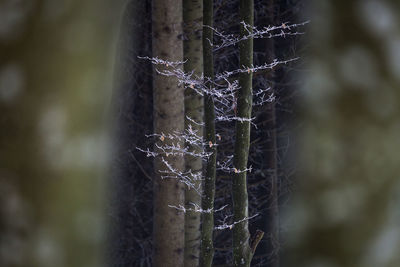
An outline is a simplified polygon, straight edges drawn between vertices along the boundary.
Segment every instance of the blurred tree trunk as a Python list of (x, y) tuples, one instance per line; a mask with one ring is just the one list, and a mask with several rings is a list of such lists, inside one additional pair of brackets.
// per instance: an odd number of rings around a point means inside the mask
[[(214, 213), (202, 213), (201, 252), (201, 267), (212, 266), (214, 251), (213, 241), (214, 219)], [(204, 190), (202, 202), (202, 208), (206, 210), (214, 208), (214, 204), (216, 169), (216, 157), (217, 151), (216, 146), (207, 147), (207, 151), (212, 153), (207, 162), (205, 179), (204, 184)], [(214, 67), (212, 46), (209, 41), (213, 42), (213, 33), (212, 29), (208, 27), (203, 27), (203, 47), (204, 69), (204, 76), (213, 80), (214, 78)], [(206, 95), (204, 99), (205, 131), (205, 137), (206, 143), (216, 144), (215, 129), (215, 112), (213, 99), (211, 95)], [(212, 27), (213, 25), (213, 0), (203, 0), (204, 8), (203, 13), (204, 25)]]
[[(203, 55), (202, 38), (203, 16), (203, 0), (183, 0), (183, 13), (185, 40), (184, 43), (184, 57), (187, 61), (184, 66), (185, 72), (189, 73), (193, 71), (193, 74), (199, 77), (203, 74)], [(193, 211), (187, 211), (185, 215), (185, 249), (184, 266), (194, 267), (199, 265), (200, 244), (201, 240), (200, 223), (201, 214)], [(204, 109), (203, 97), (190, 88), (185, 89), (185, 116), (199, 123), (203, 123), (203, 107)], [(201, 206), (201, 180), (194, 181), (194, 186), (199, 190), (197, 191), (192, 188), (187, 188), (185, 194), (185, 207), (194, 209), (193, 204)], [(191, 171), (196, 174), (202, 172), (202, 158), (186, 155), (185, 160), (185, 167), (187, 171)], [(203, 137), (203, 127), (199, 124), (193, 123), (187, 119), (185, 121), (185, 129), (193, 129), (199, 136)], [(202, 147), (189, 145), (191, 151), (198, 153), (202, 152)]]
[[(232, 189), (233, 193), (234, 215), (234, 221), (239, 223), (235, 224), (233, 228), (233, 254), (234, 266), (250, 266), (250, 264), (253, 253), (249, 243), (250, 236), (248, 226), (248, 203), (247, 180), (247, 167), (250, 142), (250, 121), (244, 121), (240, 122), (236, 121), (236, 135), (234, 155), (234, 165), (236, 172), (233, 178)], [(240, 88), (237, 101), (238, 110), (237, 108), (238, 117), (250, 119), (252, 108), (252, 72), (248, 71), (240, 74), (239, 83)], [(242, 68), (251, 68), (253, 63), (253, 38), (243, 40), (239, 43), (240, 61), (239, 66)], [(240, 20), (251, 26), (254, 24), (254, 4), (253, 0), (240, 0)], [(244, 36), (249, 34), (242, 24), (240, 30), (240, 35)]]
[[(173, 205), (177, 206), (184, 203), (184, 191), (183, 184), (175, 179), (161, 179), (160, 171), (167, 170), (160, 157), (156, 157), (154, 162), (156, 173), (154, 177), (154, 220), (153, 224), (154, 238), (154, 266), (159, 267), (174, 267), (183, 266), (184, 254), (184, 215), (181, 211), (168, 207), (168, 205)], [(170, 61), (183, 61), (182, 22), (182, 2), (170, 0), (154, 0), (152, 10), (153, 56)], [(183, 132), (184, 128), (184, 101), (183, 88), (179, 86), (176, 78), (170, 77), (166, 77), (154, 72), (153, 88), (154, 106), (154, 129), (155, 133), (171, 133), (175, 131)], [(184, 171), (184, 161), (182, 157), (174, 156), (168, 156), (168, 162), (173, 168), (179, 171)], [(164, 143), (171, 145), (171, 141), (165, 138)], [(161, 143), (164, 140), (157, 140)]]
[(151, 247), (152, 226), (148, 222), (152, 220), (152, 180), (145, 176), (151, 175), (153, 166), (144, 153), (140, 152), (136, 147), (151, 146), (150, 140), (144, 134), (153, 133), (152, 102), (152, 77), (151, 73), (152, 67), (150, 62), (139, 59), (138, 56), (151, 55), (151, 0), (145, 0), (141, 1), (129, 0), (124, 8), (117, 48), (117, 55), (114, 78), (114, 88), (112, 102), (113, 111), (112, 116), (113, 146), (116, 150), (113, 154), (110, 187), (111, 205), (109, 215), (110, 242), (106, 244), (109, 249), (109, 266), (150, 266), (152, 252)]
[(107, 159), (105, 114), (109, 101), (112, 65), (111, 56), (114, 52), (114, 39), (124, 0), (111, 1), (76, 0), (64, 1), (14, 1), (6, 0), (0, 2), (0, 130), (0, 267), (103, 266), (104, 224), (105, 217), (103, 200), (105, 172), (108, 166)]

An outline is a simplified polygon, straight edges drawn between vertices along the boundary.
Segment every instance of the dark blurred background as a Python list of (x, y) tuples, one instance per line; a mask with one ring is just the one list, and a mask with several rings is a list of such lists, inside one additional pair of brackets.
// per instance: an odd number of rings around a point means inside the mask
[(305, 19), (311, 19), (306, 36), (303, 74), (303, 85), (298, 88), (300, 95), (298, 101), (300, 118), (296, 150), (297, 172), (295, 196), (285, 215), (285, 222), (282, 226), (287, 232), (289, 266), (334, 267), (391, 267), (400, 266), (399, 248), (400, 244), (400, 215), (398, 207), (400, 203), (400, 140), (400, 2), (387, 0), (361, 0), (357, 1), (335, 0), (311, 0), (303, 13)]
[[(111, 151), (109, 134), (112, 123), (109, 116), (117, 48), (117, 41), (126, 0), (0, 0), (0, 266), (58, 266), (103, 266), (107, 231), (107, 175)], [(292, 196), (281, 210), (282, 266), (329, 267), (398, 267), (400, 263), (398, 249), (400, 245), (400, 185), (398, 177), (400, 168), (400, 2), (393, 0), (319, 0), (297, 1), (282, 0), (290, 6), (292, 1), (299, 21), (310, 20), (299, 51), (302, 61), (291, 80), (297, 80), (295, 106), (291, 107), (297, 115), (293, 125), (292, 155), (289, 159), (297, 164)]]
[(105, 233), (105, 172), (109, 155), (107, 146), (108, 118), (112, 85), (116, 41), (124, 0), (0, 0), (0, 266), (36, 266), (40, 267), (101, 266)]

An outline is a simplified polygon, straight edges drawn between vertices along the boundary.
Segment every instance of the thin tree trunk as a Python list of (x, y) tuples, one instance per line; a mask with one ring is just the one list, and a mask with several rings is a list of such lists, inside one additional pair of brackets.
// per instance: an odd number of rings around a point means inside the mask
[[(209, 43), (213, 41), (213, 32), (209, 27), (213, 26), (213, 0), (204, 0), (204, 8), (203, 13), (204, 25), (209, 26), (203, 28), (203, 40), (204, 76), (213, 80), (214, 78), (214, 67), (212, 45)], [(202, 213), (201, 254), (200, 261), (202, 267), (211, 267), (212, 265), (214, 253), (213, 239), (214, 221), (214, 213)], [(216, 159), (217, 153), (216, 146), (208, 146), (207, 150), (212, 153), (207, 162), (202, 203), (202, 208), (206, 210), (214, 208), (215, 182), (216, 178)], [(213, 99), (211, 95), (206, 95), (204, 99), (205, 127), (205, 138), (207, 143), (216, 144), (215, 129), (215, 112)]]
[[(184, 191), (183, 184), (174, 179), (161, 179), (160, 171), (166, 171), (166, 167), (162, 162), (160, 157), (156, 157), (154, 162), (156, 173), (154, 179), (154, 220), (153, 224), (154, 266), (159, 267), (176, 267), (183, 266), (184, 256), (184, 215), (181, 211), (168, 207), (168, 205), (173, 205), (177, 206), (184, 203)], [(182, 25), (182, 2), (173, 0), (153, 0), (152, 14), (153, 40), (153, 56), (170, 61), (183, 61)], [(154, 71), (153, 95), (154, 99), (154, 131), (157, 133), (171, 133), (174, 131), (182, 132), (184, 128), (184, 101), (183, 88), (180, 87), (176, 78), (163, 76)], [(168, 156), (168, 162), (173, 168), (184, 172), (184, 161), (182, 157), (174, 156)], [(157, 140), (161, 144), (171, 144), (171, 141), (166, 138), (165, 140)]]
[[(233, 178), (232, 188), (233, 192), (234, 221), (239, 223), (235, 224), (233, 230), (233, 256), (234, 266), (249, 266), (253, 255), (252, 249), (250, 246), (250, 236), (248, 226), (248, 203), (247, 180), (247, 175), (246, 171), (247, 167), (250, 142), (250, 121), (238, 121), (236, 124), (236, 135), (234, 157), (234, 165), (236, 172)], [(239, 82), (240, 87), (237, 102), (237, 112), (239, 117), (250, 119), (252, 110), (252, 71), (240, 73)], [(251, 38), (239, 42), (240, 62), (240, 67), (251, 68), (253, 63), (253, 39)], [(254, 4), (253, 0), (240, 0), (240, 20), (251, 26), (254, 24)], [(241, 24), (240, 35), (244, 36), (249, 34)]]
[[(185, 38), (184, 45), (184, 57), (187, 61), (184, 66), (185, 72), (192, 72), (199, 77), (203, 74), (203, 57), (202, 38), (203, 16), (203, 5), (202, 0), (183, 0), (183, 14)], [(199, 265), (201, 235), (200, 228), (200, 220), (201, 214), (193, 211), (187, 211), (185, 215), (185, 247), (184, 266), (191, 267), (195, 267)], [(204, 104), (203, 97), (188, 87), (185, 91), (185, 116), (199, 123), (203, 123), (203, 114)], [(192, 188), (187, 188), (185, 194), (185, 207), (193, 209), (193, 204), (201, 205), (201, 179), (194, 182), (195, 187), (199, 189), (198, 192)], [(195, 173), (202, 173), (202, 158), (187, 155), (185, 158), (186, 170)], [(199, 136), (203, 137), (203, 126), (185, 119), (185, 129), (192, 128)], [(191, 146), (189, 151), (201, 152), (202, 148), (197, 146)]]

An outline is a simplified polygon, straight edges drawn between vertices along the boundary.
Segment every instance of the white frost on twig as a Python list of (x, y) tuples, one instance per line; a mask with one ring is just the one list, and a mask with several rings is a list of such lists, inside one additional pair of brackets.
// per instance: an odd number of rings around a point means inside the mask
[(230, 46), (235, 45), (242, 41), (250, 39), (258, 39), (267, 38), (282, 37), (298, 35), (302, 35), (305, 32), (300, 32), (296, 30), (296, 29), (309, 23), (309, 20), (301, 23), (290, 24), (287, 22), (281, 24), (277, 26), (267, 26), (260, 29), (255, 26), (251, 26), (243, 21), (240, 23), (247, 34), (243, 36), (239, 36), (238, 34), (227, 34), (212, 27), (205, 25), (204, 26), (211, 29), (219, 42), (213, 43), (209, 40), (210, 45), (213, 47), (213, 51), (217, 51), (223, 48)]
[(182, 65), (187, 62), (187, 60), (183, 61), (170, 61), (161, 59), (157, 57), (151, 57), (151, 58), (147, 56), (141, 57), (143, 56), (138, 56), (139, 59), (142, 59), (151, 61), (152, 64), (157, 65), (165, 65), (166, 67), (170, 67), (170, 66), (174, 67)]
[(275, 101), (276, 97), (273, 93), (271, 93), (267, 96), (266, 97), (266, 92), (271, 90), (271, 88), (269, 86), (268, 88), (259, 90), (258, 92), (254, 93), (254, 97), (255, 101), (253, 104), (255, 106), (261, 106), (265, 104), (266, 103), (270, 103)]
[(189, 170), (185, 172), (180, 171), (172, 167), (170, 163), (163, 158), (162, 157), (162, 162), (164, 163), (168, 170), (165, 171), (161, 170), (159, 172), (164, 174), (166, 174), (161, 176), (162, 179), (170, 178), (177, 179), (181, 182), (188, 186), (189, 189), (194, 189), (200, 196), (201, 194), (201, 182), (196, 188), (195, 183), (195, 181), (202, 180), (202, 175), (201, 171), (196, 172), (194, 173), (190, 170)]
[(200, 126), (204, 126), (206, 124), (204, 123), (198, 122), (191, 118), (192, 117), (186, 116), (186, 119), (190, 122), (196, 125)]
[(238, 221), (234, 222), (231, 224), (227, 224), (225, 221), (225, 219), (229, 217), (226, 217), (225, 216), (223, 223), (220, 225), (214, 227), (215, 230), (233, 229), (233, 228), (235, 225), (240, 223), (254, 218), (258, 216), (260, 214), (255, 214), (255, 215), (248, 217), (246, 217)]
[(189, 203), (194, 206), (192, 207), (194, 208), (185, 208), (183, 205), (179, 204), (179, 206), (169, 205), (167, 205), (171, 208), (174, 208), (178, 210), (183, 211), (185, 214), (187, 211), (191, 211), (201, 213), (213, 213), (221, 211), (227, 207), (229, 205), (225, 205), (220, 208), (216, 210), (215, 210), (212, 208), (205, 210), (202, 209), (198, 204), (194, 203)]
[(219, 161), (216, 162), (217, 166), (217, 170), (220, 170), (224, 172), (231, 173), (238, 173), (251, 172), (252, 170), (252, 166), (251, 166), (248, 168), (242, 169), (240, 170), (234, 167), (230, 167), (233, 165), (233, 156), (231, 155), (232, 156), (227, 156), (227, 158), (226, 160), (221, 162)]
[(254, 72), (270, 69), (272, 69), (278, 65), (285, 64), (295, 61), (299, 59), (299, 57), (298, 57), (286, 60), (281, 60), (275, 59), (270, 63), (266, 63), (262, 65), (254, 66), (253, 64), (251, 67), (241, 66), (243, 67), (232, 71), (225, 71), (216, 75), (216, 81), (218, 81), (225, 80), (234, 75), (242, 73), (256, 73)]

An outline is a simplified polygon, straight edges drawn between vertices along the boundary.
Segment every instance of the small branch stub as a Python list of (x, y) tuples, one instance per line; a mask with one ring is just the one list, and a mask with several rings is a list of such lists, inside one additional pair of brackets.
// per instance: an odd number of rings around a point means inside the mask
[(262, 239), (264, 235), (264, 232), (258, 229), (257, 228), (256, 232), (251, 239), (250, 244), (250, 249), (251, 247), (252, 254), (254, 254), (259, 243)]

